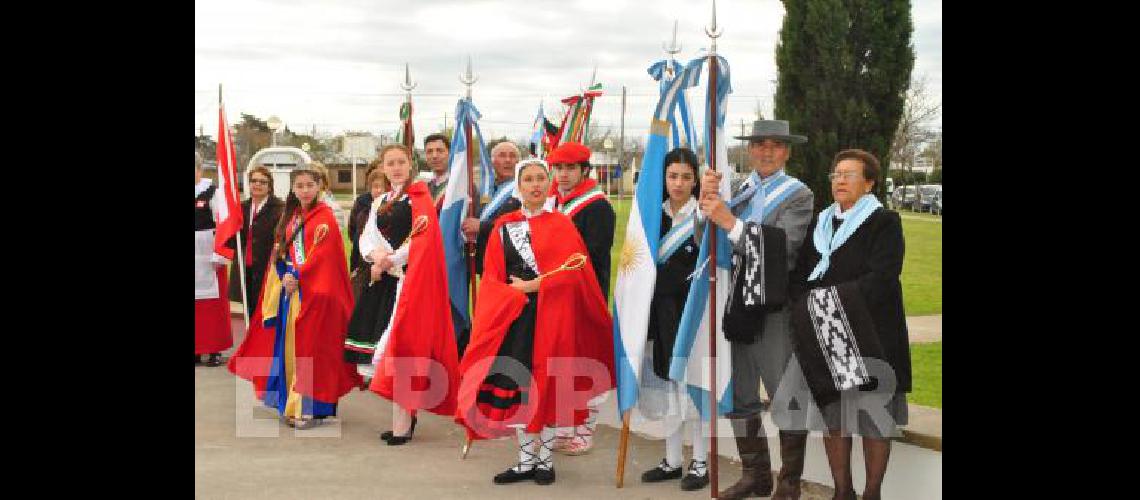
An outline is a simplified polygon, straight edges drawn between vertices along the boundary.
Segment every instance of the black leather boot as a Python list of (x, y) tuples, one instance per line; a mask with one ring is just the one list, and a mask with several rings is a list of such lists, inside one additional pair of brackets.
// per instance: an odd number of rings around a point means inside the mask
[(719, 494), (718, 498), (725, 500), (735, 500), (754, 497), (765, 497), (771, 495), (774, 486), (771, 471), (771, 466), (767, 440), (761, 432), (761, 421), (759, 415), (744, 419), (743, 426), (744, 436), (739, 435), (739, 425), (733, 425), (735, 437), (742, 464), (742, 476), (740, 480)]
[(807, 432), (801, 431), (790, 432), (781, 430), (779, 435), (782, 466), (778, 475), (776, 490), (773, 496), (773, 500), (799, 500), (801, 493), (801, 478), (803, 470), (806, 450)]

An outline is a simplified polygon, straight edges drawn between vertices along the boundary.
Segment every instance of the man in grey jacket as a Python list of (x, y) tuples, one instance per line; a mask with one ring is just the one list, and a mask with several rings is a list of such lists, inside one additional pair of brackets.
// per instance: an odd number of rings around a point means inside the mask
[[(735, 254), (744, 256), (745, 231), (749, 225), (758, 224), (782, 229), (786, 237), (786, 253), (789, 271), (796, 260), (796, 255), (809, 229), (813, 213), (813, 194), (807, 186), (783, 171), (793, 145), (807, 142), (807, 137), (790, 134), (788, 121), (779, 120), (755, 121), (752, 135), (736, 137), (749, 140), (749, 158), (753, 172), (733, 193), (733, 199), (726, 203), (716, 191), (722, 172), (706, 171), (701, 182), (700, 208), (703, 214), (727, 232)], [(766, 313), (759, 338), (751, 341), (730, 341), (734, 411), (724, 416), (732, 419), (733, 429), (743, 468), (742, 479), (718, 495), (722, 500), (772, 495), (773, 483), (768, 445), (761, 422), (761, 404), (758, 384), (762, 381), (768, 394), (775, 395), (786, 372), (798, 376), (798, 365), (794, 360), (788, 311), (784, 308)], [(800, 478), (803, 468), (807, 434), (806, 421), (790, 422), (785, 418), (778, 418), (782, 466), (774, 498), (797, 499), (800, 495)]]

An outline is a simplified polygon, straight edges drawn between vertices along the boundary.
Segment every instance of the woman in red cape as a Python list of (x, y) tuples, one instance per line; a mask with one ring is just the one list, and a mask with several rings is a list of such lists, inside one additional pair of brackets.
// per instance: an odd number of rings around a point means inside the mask
[(288, 198), (277, 231), (277, 245), (266, 276), (259, 308), (255, 311), (247, 336), (228, 364), (230, 371), (254, 384), (258, 397), (281, 414), (283, 421), (303, 429), (336, 413), (336, 401), (362, 382), (353, 365), (342, 360), (344, 337), (353, 302), (347, 271), (343, 242), (332, 210), (317, 198), (318, 188), (316, 172), (303, 167), (290, 172), (291, 193)]
[(373, 279), (379, 278), (380, 274), (394, 269), (402, 275), (396, 293), (396, 303), (386, 330), (378, 341), (374, 356), (375, 374), (370, 385), (370, 390), (393, 402), (393, 430), (380, 435), (390, 445), (403, 445), (413, 437), (416, 419), (415, 412), (420, 409), (447, 416), (455, 415), (455, 397), (458, 379), (458, 355), (450, 311), (442, 235), (430, 190), (423, 181), (411, 182), (411, 160), (407, 150), (402, 145), (390, 145), (381, 150), (382, 167), (394, 187), (404, 185), (411, 211), (412, 228), (405, 244), (390, 252), (382, 250), (374, 256)]
[(543, 160), (529, 159), (516, 164), (517, 195), (523, 202), (523, 209), (502, 216), (495, 224), (488, 243), (470, 343), (462, 359), (457, 421), (466, 427), (469, 439), (482, 439), (518, 433), (520, 455), (518, 464), (493, 478), (497, 485), (532, 479), (540, 485), (554, 482), (552, 455), (555, 428), (582, 424), (587, 416), (587, 402), (614, 386), (612, 320), (598, 286), (591, 262), (579, 260), (580, 268), (572, 265), (575, 255), (585, 259), (587, 249), (570, 219), (561, 213), (551, 212), (545, 203), (550, 169)]

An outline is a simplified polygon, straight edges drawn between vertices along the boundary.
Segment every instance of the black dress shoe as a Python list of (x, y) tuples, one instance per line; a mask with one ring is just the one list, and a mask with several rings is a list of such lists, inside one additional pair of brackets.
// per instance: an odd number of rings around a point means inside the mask
[(393, 437), (393, 431), (389, 430), (390, 431), (384, 431), (384, 432), (380, 434), (380, 439), (384, 441), (387, 441)]
[(659, 465), (644, 473), (641, 478), (642, 482), (649, 483), (681, 478), (683, 473), (682, 468), (679, 466), (671, 470), (667, 470), (668, 466), (667, 460), (663, 459)]
[(509, 484), (525, 480), (535, 479), (536, 469), (533, 468), (524, 472), (517, 472), (513, 466), (507, 470), (493, 477), (493, 484)]
[[(684, 491), (692, 491), (701, 489), (708, 485), (710, 481), (707, 468), (702, 467), (705, 473), (701, 475), (696, 474), (696, 467), (697, 461), (693, 461), (690, 467), (689, 471), (681, 481), (681, 489)], [(704, 462), (699, 462), (703, 465), (704, 465)]]
[[(381, 439), (385, 440), (389, 446), (403, 445), (412, 439), (418, 418), (413, 417), (412, 423), (410, 427), (409, 432), (406, 436), (396, 436), (391, 431), (387, 431), (381, 435)], [(385, 434), (389, 434), (387, 438), (384, 437)]]
[(216, 367), (221, 365), (220, 353), (214, 353), (209, 355), (209, 357), (205, 364), (209, 367)]
[(552, 466), (550, 469), (538, 468), (534, 469), (534, 480), (537, 485), (549, 485), (555, 482), (555, 472)]

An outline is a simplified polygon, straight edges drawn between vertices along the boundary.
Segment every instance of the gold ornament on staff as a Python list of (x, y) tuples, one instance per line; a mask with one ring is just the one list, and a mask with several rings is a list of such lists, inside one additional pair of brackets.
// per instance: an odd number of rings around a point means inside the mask
[(574, 253), (569, 256), (562, 266), (546, 273), (541, 274), (537, 279), (543, 279), (561, 271), (576, 270), (584, 267), (587, 261), (587, 257), (581, 253)]

